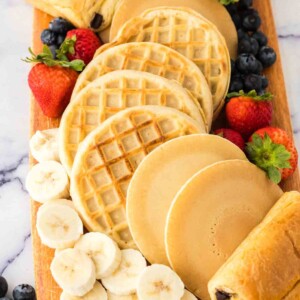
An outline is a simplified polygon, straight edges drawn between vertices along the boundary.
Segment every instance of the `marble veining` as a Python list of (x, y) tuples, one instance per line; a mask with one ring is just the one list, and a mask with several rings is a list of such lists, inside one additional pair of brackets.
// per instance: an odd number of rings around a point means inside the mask
[[(30, 67), (22, 62), (21, 58), (27, 56), (27, 49), (31, 42), (32, 20), (32, 8), (22, 0), (0, 0), (0, 18), (1, 22), (0, 31), (0, 63), (1, 67), (0, 78), (1, 93), (0, 110), (0, 216), (1, 223), (0, 238), (1, 243), (0, 252), (0, 273), (7, 278), (11, 290), (15, 285), (26, 282), (32, 284), (34, 283), (30, 225), (30, 205), (25, 187), (25, 180), (28, 167), (29, 103), (29, 90), (27, 86), (27, 74)], [(272, 0), (281, 53), (295, 136), (298, 147), (300, 150), (300, 102), (299, 98), (300, 92), (299, 76), (300, 64), (300, 21), (299, 17), (300, 5), (300, 0)]]

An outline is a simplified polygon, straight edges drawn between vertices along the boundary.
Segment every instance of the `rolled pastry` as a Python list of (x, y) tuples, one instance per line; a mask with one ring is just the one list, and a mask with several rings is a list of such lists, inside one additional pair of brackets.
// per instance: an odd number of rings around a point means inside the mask
[(30, 3), (37, 8), (55, 17), (59, 16), (67, 19), (77, 27), (80, 28), (90, 28), (96, 31), (101, 31), (108, 27), (111, 23), (115, 10), (115, 8), (119, 0), (97, 0), (99, 1), (91, 0), (26, 0)]
[(292, 300), (300, 299), (300, 193), (296, 192), (290, 192), (284, 194), (274, 206), (263, 220), (248, 236), (225, 263), (216, 273), (208, 283), (208, 287), (211, 299), (218, 300), (234, 299), (245, 300)]

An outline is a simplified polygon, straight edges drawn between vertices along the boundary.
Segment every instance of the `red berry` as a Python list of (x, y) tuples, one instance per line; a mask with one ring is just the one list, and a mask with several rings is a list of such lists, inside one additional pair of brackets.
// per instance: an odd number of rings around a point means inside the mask
[(98, 37), (94, 32), (89, 29), (76, 29), (68, 31), (66, 38), (71, 38), (76, 35), (75, 49), (75, 53), (74, 54), (70, 54), (70, 52), (67, 56), (70, 61), (77, 59), (79, 59), (83, 60), (86, 65), (92, 60), (94, 55), (96, 51), (101, 45), (100, 39)]
[(222, 129), (215, 130), (213, 134), (218, 135), (230, 141), (236, 145), (242, 150), (244, 151), (245, 143), (243, 138), (240, 133), (237, 132), (231, 129), (225, 128), (220, 128)]

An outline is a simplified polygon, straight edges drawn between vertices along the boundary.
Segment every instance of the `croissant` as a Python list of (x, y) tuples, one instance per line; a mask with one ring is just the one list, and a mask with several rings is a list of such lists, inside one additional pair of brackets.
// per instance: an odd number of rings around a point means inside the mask
[(52, 0), (26, 0), (30, 3), (37, 8), (55, 17), (59, 16), (67, 19), (77, 27), (80, 28), (90, 28), (96, 31), (101, 31), (108, 27), (111, 23), (115, 10), (117, 4), (119, 0)]
[(292, 300), (300, 299), (300, 193), (296, 192), (290, 192), (284, 194), (269, 212), (260, 225), (255, 228), (235, 251), (225, 263), (216, 273), (209, 282), (208, 286), (211, 299), (224, 300), (228, 299), (251, 300)]

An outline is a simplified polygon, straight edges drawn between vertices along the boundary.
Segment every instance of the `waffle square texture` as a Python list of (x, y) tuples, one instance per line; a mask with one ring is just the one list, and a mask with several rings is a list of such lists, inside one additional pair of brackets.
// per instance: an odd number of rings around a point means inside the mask
[(139, 16), (129, 20), (123, 25), (114, 41), (103, 48), (98, 50), (99, 53), (107, 48), (120, 44), (134, 42), (153, 42), (165, 45), (177, 51), (195, 63), (203, 73), (209, 85), (212, 95), (215, 115), (221, 110), (228, 90), (230, 78), (230, 57), (225, 40), (215, 25), (193, 10), (186, 8), (157, 7), (146, 11)]
[(154, 105), (171, 107), (183, 112), (190, 116), (194, 119), (206, 130), (205, 124), (203, 120), (203, 113), (197, 101), (179, 84), (156, 75), (144, 72), (124, 70), (122, 71), (115, 71), (102, 76), (85, 87), (69, 105), (63, 115), (60, 125), (60, 158), (62, 163), (69, 173), (70, 173), (77, 150), (79, 145), (88, 134), (107, 119), (118, 112), (130, 107), (148, 105)]
[(145, 156), (155, 148), (167, 141), (180, 136), (192, 134), (203, 133), (202, 127), (190, 117), (172, 108), (153, 106), (141, 106), (124, 110), (111, 117), (89, 134), (79, 147), (71, 173), (71, 195), (77, 210), (81, 216), (86, 227), (90, 231), (96, 231), (103, 232), (109, 235), (118, 243), (121, 248), (134, 248), (135, 244), (130, 233), (126, 216), (126, 193), (132, 177), (135, 171)]
[[(72, 98), (73, 100), (84, 87), (104, 74), (117, 70), (133, 70), (146, 72), (176, 81), (191, 93), (199, 103), (202, 108), (205, 115), (207, 125), (209, 128), (212, 122), (213, 110), (212, 98), (210, 89), (204, 76), (197, 66), (192, 62), (181, 54), (170, 48), (156, 43), (131, 43), (127, 44), (123, 44), (113, 47), (112, 46), (105, 50), (102, 50), (101, 54), (97, 55), (81, 74), (78, 79), (73, 92)], [(106, 48), (103, 45), (101, 48)]]

